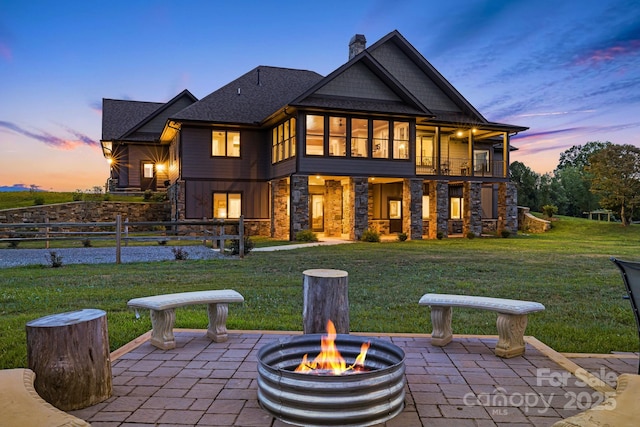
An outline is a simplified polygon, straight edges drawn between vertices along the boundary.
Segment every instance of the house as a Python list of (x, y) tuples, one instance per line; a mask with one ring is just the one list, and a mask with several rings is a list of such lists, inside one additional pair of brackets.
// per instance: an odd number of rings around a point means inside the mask
[(112, 162), (109, 190), (168, 190), (174, 219), (236, 218), (243, 214), (249, 232), (284, 239), (294, 239), (297, 232), (309, 229), (324, 235), (359, 239), (364, 231), (372, 228), (383, 234), (406, 233), (411, 239), (432, 238), (443, 235), (506, 231), (517, 233), (516, 187), (509, 180), (510, 137), (527, 127), (489, 122), (396, 30), (368, 47), (363, 34), (352, 37), (347, 62), (327, 76), (304, 70), (259, 66), (200, 100), (185, 90), (167, 103), (158, 103), (103, 99), (103, 155)]

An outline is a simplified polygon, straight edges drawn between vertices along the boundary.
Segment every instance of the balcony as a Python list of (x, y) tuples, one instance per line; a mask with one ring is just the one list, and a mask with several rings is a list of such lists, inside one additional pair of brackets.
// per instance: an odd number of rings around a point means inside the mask
[(475, 164), (472, 172), (471, 169), (471, 163), (468, 158), (444, 158), (440, 159), (440, 169), (437, 168), (438, 163), (436, 158), (423, 157), (416, 162), (416, 175), (438, 175), (462, 177), (463, 176), (486, 177), (503, 177), (503, 161), (484, 162)]

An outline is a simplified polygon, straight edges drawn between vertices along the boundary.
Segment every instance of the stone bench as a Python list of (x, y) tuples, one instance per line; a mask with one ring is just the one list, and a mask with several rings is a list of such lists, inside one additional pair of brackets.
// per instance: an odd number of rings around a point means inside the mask
[(635, 427), (639, 425), (640, 415), (640, 405), (638, 405), (638, 397), (640, 394), (640, 375), (632, 374), (621, 374), (618, 378), (616, 391), (613, 396), (609, 396), (600, 404), (583, 412), (560, 421), (556, 422), (552, 427), (599, 427), (604, 426), (627, 427)]
[(432, 344), (438, 346), (445, 346), (452, 340), (451, 313), (451, 307), (462, 307), (494, 311), (498, 313), (497, 324), (499, 339), (495, 349), (495, 354), (500, 357), (509, 358), (521, 355), (525, 352), (524, 334), (527, 324), (527, 314), (544, 310), (544, 305), (536, 302), (497, 298), (461, 295), (441, 294), (430, 294), (422, 295), (419, 305), (426, 305), (431, 307), (431, 318), (433, 330), (432, 335)]
[(223, 342), (227, 340), (226, 320), (228, 313), (228, 303), (240, 303), (244, 301), (243, 296), (234, 290), (210, 290), (159, 295), (130, 299), (127, 306), (134, 309), (142, 308), (149, 309), (152, 323), (151, 344), (163, 350), (175, 348), (176, 344), (173, 332), (175, 321), (175, 308), (189, 305), (202, 304), (208, 304), (208, 310), (209, 322), (207, 336), (216, 342)]
[(22, 427), (26, 426), (35, 427), (88, 427), (91, 425), (83, 420), (60, 410), (41, 398), (34, 388), (35, 373), (31, 369), (18, 368), (12, 369), (0, 370), (0, 425), (7, 427)]

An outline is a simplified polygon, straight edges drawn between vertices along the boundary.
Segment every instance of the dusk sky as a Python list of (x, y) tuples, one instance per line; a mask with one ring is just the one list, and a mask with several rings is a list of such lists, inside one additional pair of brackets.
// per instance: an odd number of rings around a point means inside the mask
[(573, 146), (595, 141), (640, 145), (640, 2), (636, 0), (488, 0), (308, 1), (226, 1), (186, 0), (146, 1), (0, 0), (0, 186), (35, 185), (44, 190), (71, 191), (105, 185), (109, 168), (100, 151), (102, 98), (165, 102), (186, 88), (200, 99), (257, 66), (262, 65), (312, 70), (326, 76), (348, 60), (348, 42), (354, 34), (364, 34), (369, 46), (393, 30), (398, 30), (455, 88), (489, 120), (530, 127), (511, 141), (519, 149), (511, 156), (540, 174), (554, 170), (560, 153)]

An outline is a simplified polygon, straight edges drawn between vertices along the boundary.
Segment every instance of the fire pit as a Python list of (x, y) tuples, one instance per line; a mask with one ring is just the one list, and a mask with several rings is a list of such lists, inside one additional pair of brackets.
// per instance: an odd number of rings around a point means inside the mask
[[(405, 397), (404, 352), (392, 343), (378, 339), (344, 334), (334, 334), (330, 335), (312, 334), (302, 335), (264, 346), (258, 353), (258, 398), (262, 407), (284, 422), (297, 425), (310, 426), (370, 426), (391, 419), (403, 410)], [(331, 338), (347, 368), (345, 373), (334, 375), (327, 368), (308, 372), (295, 372), (303, 360), (313, 361), (322, 352), (327, 336)], [(369, 343), (365, 358), (360, 355)], [(315, 363), (305, 362), (307, 366)]]

